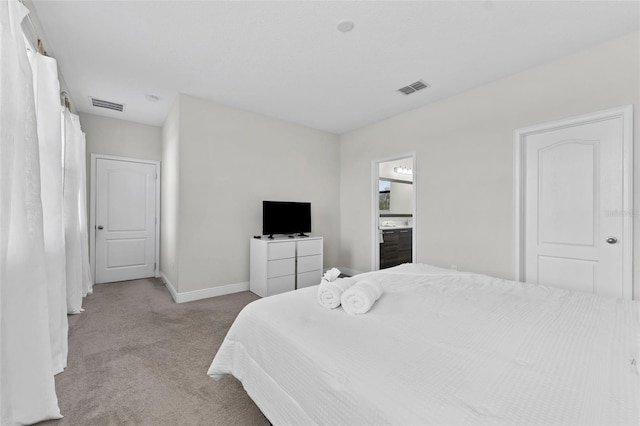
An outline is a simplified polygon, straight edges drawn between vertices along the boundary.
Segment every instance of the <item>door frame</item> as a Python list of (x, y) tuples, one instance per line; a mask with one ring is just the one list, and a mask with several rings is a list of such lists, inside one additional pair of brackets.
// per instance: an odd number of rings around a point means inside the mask
[(91, 170), (90, 193), (90, 218), (89, 223), (90, 265), (92, 278), (95, 283), (96, 271), (95, 253), (96, 251), (96, 200), (97, 172), (97, 160), (102, 159), (148, 164), (155, 166), (156, 177), (155, 190), (156, 199), (155, 208), (155, 249), (154, 260), (155, 264), (154, 271), (154, 277), (159, 278), (160, 274), (159, 262), (160, 260), (160, 167), (160, 161), (117, 156), (93, 153), (91, 153), (90, 166)]
[(417, 164), (416, 151), (406, 153), (392, 156), (380, 159), (372, 160), (371, 167), (371, 238), (372, 243), (371, 252), (371, 271), (379, 270), (379, 231), (378, 227), (379, 213), (379, 167), (380, 163), (398, 160), (402, 159), (411, 158), (413, 174), (412, 195), (412, 201), (413, 205), (412, 212), (412, 262), (416, 263), (417, 255), (417, 227), (418, 223), (417, 216)]
[(525, 242), (525, 214), (524, 210), (525, 198), (525, 146), (527, 136), (539, 133), (610, 119), (621, 118), (623, 125), (623, 161), (622, 165), (623, 187), (622, 195), (623, 199), (622, 213), (623, 219), (623, 228), (621, 237), (623, 269), (622, 273), (623, 283), (623, 295), (625, 299), (631, 299), (633, 290), (633, 183), (633, 105), (627, 105), (531, 126), (514, 130), (514, 277), (515, 281), (524, 281), (526, 261)]

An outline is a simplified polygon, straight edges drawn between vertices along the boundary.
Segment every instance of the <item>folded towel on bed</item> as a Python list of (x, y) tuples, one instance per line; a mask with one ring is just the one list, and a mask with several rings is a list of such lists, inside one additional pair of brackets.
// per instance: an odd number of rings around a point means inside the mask
[(325, 272), (322, 278), (323, 280), (331, 282), (336, 280), (339, 276), (341, 273), (341, 271), (335, 267), (330, 269)]
[(363, 280), (358, 282), (343, 293), (341, 297), (341, 303), (344, 310), (349, 314), (363, 314), (369, 311), (374, 304), (381, 296), (383, 292), (382, 286), (376, 282), (367, 280)]
[(339, 278), (332, 281), (322, 280), (318, 288), (318, 293), (317, 297), (318, 301), (322, 306), (333, 309), (341, 305), (341, 294), (355, 284), (355, 280), (351, 278)]

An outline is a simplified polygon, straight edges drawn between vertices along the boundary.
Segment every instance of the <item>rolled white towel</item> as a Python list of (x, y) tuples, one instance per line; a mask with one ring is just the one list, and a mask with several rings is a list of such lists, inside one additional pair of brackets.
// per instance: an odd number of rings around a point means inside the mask
[(369, 311), (376, 301), (380, 298), (383, 293), (383, 289), (381, 285), (375, 281), (363, 280), (358, 282), (347, 290), (342, 293), (341, 302), (343, 309), (349, 314), (363, 314)]
[(323, 306), (332, 309), (337, 308), (341, 302), (341, 294), (355, 284), (355, 280), (351, 278), (339, 278), (330, 282), (323, 279), (318, 288), (317, 300)]

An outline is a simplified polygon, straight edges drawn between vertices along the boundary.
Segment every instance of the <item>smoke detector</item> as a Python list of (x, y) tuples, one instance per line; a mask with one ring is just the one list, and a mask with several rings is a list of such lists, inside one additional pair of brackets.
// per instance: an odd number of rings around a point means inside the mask
[(343, 32), (343, 33), (350, 32), (354, 27), (354, 22), (352, 21), (344, 20), (346, 21), (341, 21), (337, 26), (338, 31)]

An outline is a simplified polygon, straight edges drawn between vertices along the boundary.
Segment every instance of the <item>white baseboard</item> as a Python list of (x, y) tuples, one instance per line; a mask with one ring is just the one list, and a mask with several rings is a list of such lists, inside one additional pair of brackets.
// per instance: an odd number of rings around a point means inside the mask
[(362, 273), (364, 272), (353, 269), (345, 267), (337, 267), (341, 272), (342, 273), (349, 276), (354, 276)]
[(163, 282), (174, 300), (177, 304), (177, 294), (178, 294), (175, 288), (168, 278), (167, 278), (163, 272), (160, 272), (160, 278)]
[(235, 293), (249, 290), (249, 282), (238, 283), (187, 292), (179, 293), (165, 275), (161, 272), (161, 277), (172, 297), (176, 303), (183, 303), (203, 299)]

